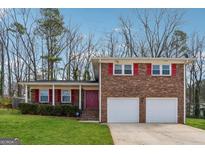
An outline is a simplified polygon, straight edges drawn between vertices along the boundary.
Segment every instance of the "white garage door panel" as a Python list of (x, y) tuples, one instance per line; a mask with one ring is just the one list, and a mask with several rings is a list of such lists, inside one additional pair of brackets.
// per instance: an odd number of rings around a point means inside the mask
[(107, 114), (108, 122), (112, 123), (117, 122), (139, 122), (139, 100), (136, 98), (108, 98), (107, 105)]
[(149, 123), (177, 123), (177, 105), (178, 103), (177, 98), (147, 98), (146, 101), (146, 122)]

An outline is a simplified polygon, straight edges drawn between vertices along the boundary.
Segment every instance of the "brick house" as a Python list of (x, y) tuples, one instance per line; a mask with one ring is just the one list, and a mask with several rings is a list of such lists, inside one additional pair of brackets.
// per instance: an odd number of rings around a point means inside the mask
[(95, 119), (100, 121), (98, 122), (121, 122), (119, 123), (128, 122), (153, 123), (185, 123), (185, 80), (186, 64), (190, 63), (195, 59), (181, 58), (121, 58), (101, 57), (101, 58), (92, 58), (93, 69), (95, 80), (93, 81), (67, 81), (63, 80), (47, 81), (40, 81), (22, 82), (18, 83), (25, 86), (25, 102), (40, 103), (46, 103), (54, 105), (67, 104), (77, 105), (83, 112), (82, 116), (86, 117), (88, 119)]

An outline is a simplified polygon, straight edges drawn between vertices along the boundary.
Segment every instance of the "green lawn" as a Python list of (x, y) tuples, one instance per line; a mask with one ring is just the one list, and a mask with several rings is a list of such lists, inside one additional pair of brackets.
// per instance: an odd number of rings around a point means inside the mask
[(186, 121), (186, 125), (187, 125), (198, 128), (203, 129), (205, 130), (205, 119), (201, 119), (191, 118), (187, 118)]
[(21, 115), (18, 111), (14, 110), (15, 111), (9, 110), (4, 110), (0, 109), (0, 138), (19, 138), (22, 144), (113, 144), (112, 138), (109, 129), (106, 125), (103, 125), (95, 123), (83, 123), (76, 121), (78, 120), (71, 119), (64, 117), (52, 117), (32, 115)]

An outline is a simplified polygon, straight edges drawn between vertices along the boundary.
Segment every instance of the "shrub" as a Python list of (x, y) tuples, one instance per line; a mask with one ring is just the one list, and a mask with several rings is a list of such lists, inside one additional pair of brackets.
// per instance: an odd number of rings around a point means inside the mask
[(42, 115), (55, 115), (53, 113), (54, 107), (48, 104), (41, 104), (39, 105), (38, 106), (39, 110), (39, 114)]
[(38, 114), (39, 113), (39, 109), (38, 105), (34, 104), (20, 103), (19, 106), (19, 108), (22, 114)]
[(78, 113), (79, 111), (79, 110), (77, 106), (67, 105), (58, 105), (54, 106), (47, 104), (36, 104), (24, 103), (20, 103), (19, 106), (19, 108), (22, 114), (36, 114), (43, 115), (60, 116), (75, 116), (77, 111)]

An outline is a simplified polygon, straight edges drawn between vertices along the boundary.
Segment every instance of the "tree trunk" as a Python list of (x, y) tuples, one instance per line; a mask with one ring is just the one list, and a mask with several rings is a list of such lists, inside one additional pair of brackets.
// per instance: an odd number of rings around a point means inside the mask
[(200, 99), (199, 101), (200, 88), (198, 84), (195, 89), (195, 115), (196, 117), (200, 117), (200, 101), (199, 103)]
[(0, 87), (1, 85), (0, 90), (0, 96), (2, 96), (3, 98), (4, 94), (4, 50), (3, 43), (0, 43), (1, 57), (1, 76)]

